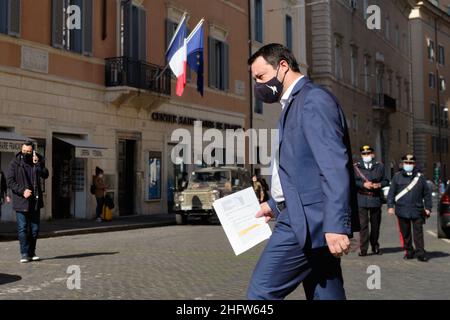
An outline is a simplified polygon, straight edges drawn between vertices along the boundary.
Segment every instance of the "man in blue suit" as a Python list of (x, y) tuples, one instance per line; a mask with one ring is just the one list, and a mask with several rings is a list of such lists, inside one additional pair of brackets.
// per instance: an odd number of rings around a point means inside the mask
[(347, 126), (343, 112), (335, 97), (325, 89), (315, 85), (306, 77), (302, 75), (294, 56), (287, 48), (279, 44), (269, 44), (257, 51), (248, 61), (255, 83), (255, 94), (257, 98), (267, 103), (281, 102), (282, 112), (278, 123), (279, 135), (278, 147), (273, 150), (271, 192), (269, 201), (261, 204), (261, 210), (257, 213), (257, 217), (266, 217), (267, 222), (273, 218), (277, 219), (273, 233), (253, 273), (247, 294), (250, 300), (264, 299), (270, 300), (283, 299), (302, 283), (307, 299), (346, 299), (340, 262), (340, 257), (349, 252), (350, 243), (349, 239), (359, 226), (358, 213), (350, 144)]

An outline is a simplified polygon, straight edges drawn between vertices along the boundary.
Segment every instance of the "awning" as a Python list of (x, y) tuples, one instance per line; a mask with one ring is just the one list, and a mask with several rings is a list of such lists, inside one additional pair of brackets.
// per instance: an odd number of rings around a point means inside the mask
[(71, 145), (75, 147), (75, 158), (103, 158), (104, 156), (103, 152), (106, 148), (102, 146), (94, 144), (94, 143), (86, 138), (78, 137), (74, 136), (54, 135), (55, 138), (66, 143)]
[(7, 131), (0, 130), (0, 152), (12, 152), (16, 153), (21, 151), (21, 147), (24, 142), (27, 141), (34, 141), (34, 140), (16, 133), (15, 132)]

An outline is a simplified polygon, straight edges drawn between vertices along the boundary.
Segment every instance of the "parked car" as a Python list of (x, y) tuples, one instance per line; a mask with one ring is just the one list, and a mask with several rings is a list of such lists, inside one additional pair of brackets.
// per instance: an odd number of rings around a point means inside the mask
[(450, 186), (447, 186), (446, 191), (442, 195), (438, 206), (437, 229), (439, 238), (450, 238)]
[(250, 174), (246, 169), (239, 167), (212, 167), (195, 170), (190, 176), (187, 187), (181, 192), (175, 193), (174, 202), (174, 210), (176, 214), (176, 220), (177, 224), (186, 224), (188, 217), (201, 217), (202, 220), (211, 222), (216, 216), (212, 205), (214, 201), (225, 196), (252, 186)]

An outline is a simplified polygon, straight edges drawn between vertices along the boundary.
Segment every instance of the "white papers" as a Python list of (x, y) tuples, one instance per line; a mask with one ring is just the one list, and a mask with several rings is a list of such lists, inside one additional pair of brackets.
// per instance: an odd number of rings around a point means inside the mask
[(270, 237), (272, 232), (264, 217), (260, 218), (255, 217), (256, 213), (261, 209), (252, 187), (243, 190), (217, 200), (213, 204), (216, 213), (236, 255), (238, 255), (244, 252)]

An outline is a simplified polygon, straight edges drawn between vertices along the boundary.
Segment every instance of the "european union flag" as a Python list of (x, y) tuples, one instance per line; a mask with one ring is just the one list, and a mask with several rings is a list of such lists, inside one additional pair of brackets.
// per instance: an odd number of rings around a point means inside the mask
[(191, 33), (187, 39), (187, 61), (191, 69), (197, 73), (197, 89), (203, 97), (204, 73), (204, 43), (203, 39), (204, 31), (203, 24), (204, 20), (202, 19)]

